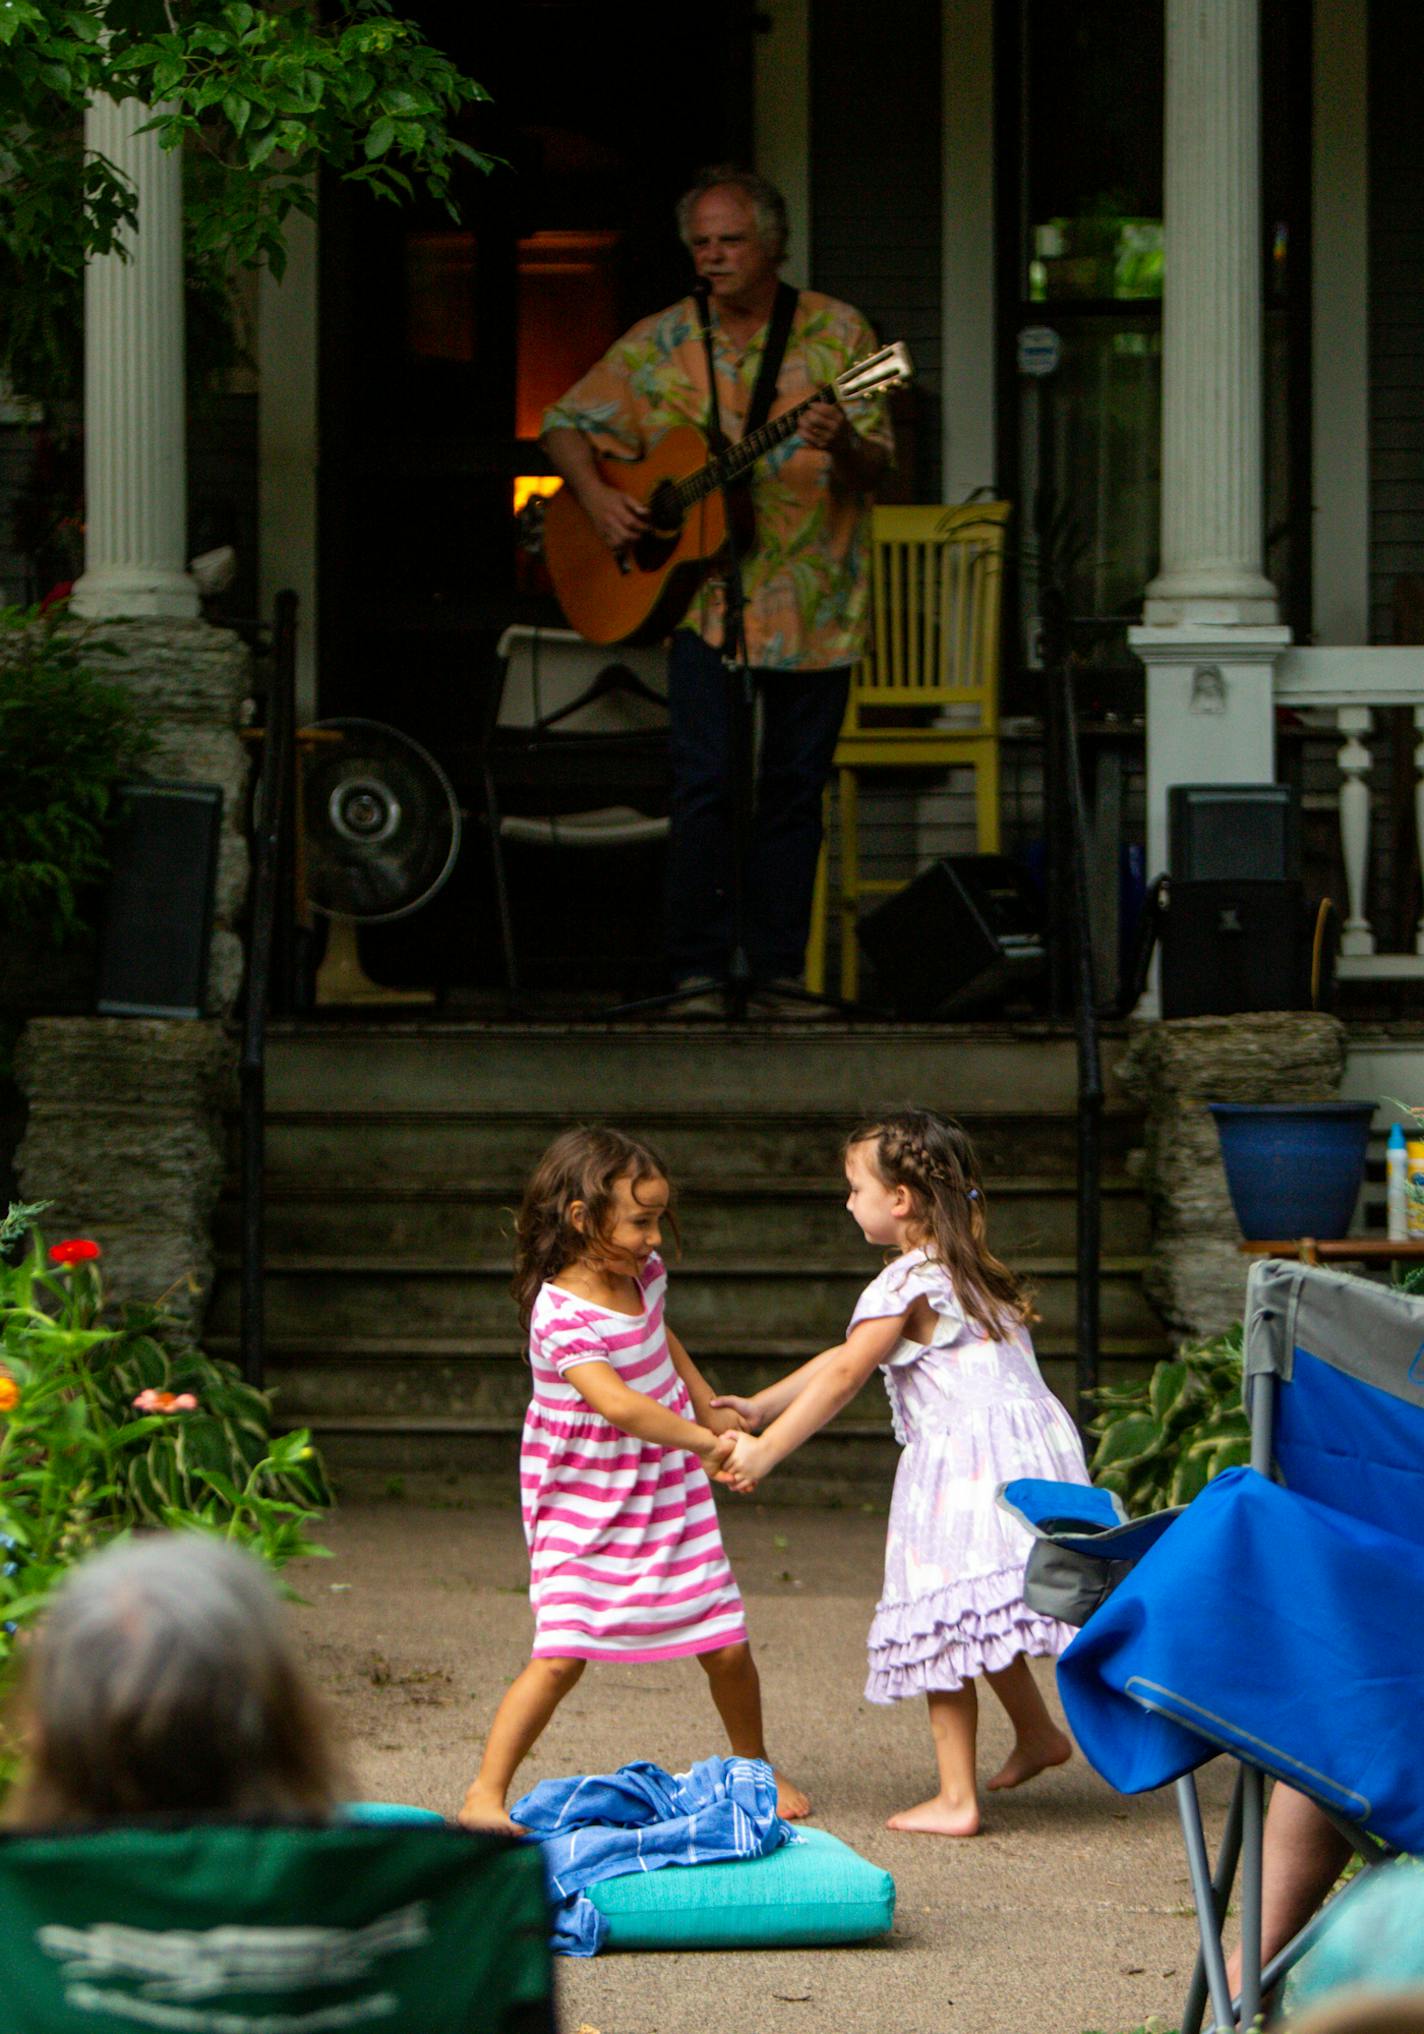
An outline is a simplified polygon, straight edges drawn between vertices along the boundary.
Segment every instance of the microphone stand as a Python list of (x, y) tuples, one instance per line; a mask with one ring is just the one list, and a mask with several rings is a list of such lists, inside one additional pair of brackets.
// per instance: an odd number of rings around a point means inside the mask
[[(725, 523), (724, 618), (721, 658), (727, 691), (730, 733), (731, 832), (730, 951), (725, 974), (720, 983), (728, 1023), (745, 1023), (756, 994), (747, 941), (747, 883), (755, 800), (755, 683), (746, 652), (744, 587), (731, 482), (724, 470), (719, 484)], [(715, 457), (727, 449), (728, 442), (722, 430), (710, 331), (710, 286), (699, 277), (693, 288), (706, 347), (709, 382), (708, 446)], [(606, 1013), (611, 1019), (657, 1010), (668, 1011), (707, 992), (706, 988), (688, 988), (615, 1006)], [(797, 1001), (844, 1011), (850, 1007), (803, 989), (776, 991)]]
[[(728, 1021), (745, 1022), (752, 993), (752, 974), (746, 934), (747, 879), (755, 796), (755, 686), (746, 652), (744, 587), (731, 486), (724, 473), (721, 488), (725, 527), (724, 609), (721, 657), (729, 704), (732, 834), (730, 915), (732, 938), (724, 989)], [(708, 336), (709, 424), (715, 454), (725, 449), (711, 344)], [(694, 287), (705, 335), (710, 335), (710, 289), (701, 279)]]

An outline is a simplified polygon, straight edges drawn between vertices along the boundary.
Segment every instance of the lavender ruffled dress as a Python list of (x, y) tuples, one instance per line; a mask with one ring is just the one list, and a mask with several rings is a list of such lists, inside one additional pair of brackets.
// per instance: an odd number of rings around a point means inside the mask
[(878, 1704), (957, 1687), (981, 1674), (1010, 1666), (1016, 1654), (1057, 1655), (1074, 1635), (1069, 1627), (1029, 1610), (1020, 1593), (1031, 1536), (995, 1502), (997, 1485), (1019, 1475), (1086, 1483), (1089, 1479), (1076, 1427), (1041, 1378), (1027, 1330), (1016, 1326), (1004, 1340), (989, 1339), (966, 1323), (948, 1271), (918, 1248), (897, 1259), (861, 1295), (850, 1324), (901, 1314), (922, 1294), (939, 1318), (929, 1345), (902, 1338), (882, 1366), (897, 1436), (903, 1447), (889, 1517), (884, 1588), (870, 1631), (867, 1699)]

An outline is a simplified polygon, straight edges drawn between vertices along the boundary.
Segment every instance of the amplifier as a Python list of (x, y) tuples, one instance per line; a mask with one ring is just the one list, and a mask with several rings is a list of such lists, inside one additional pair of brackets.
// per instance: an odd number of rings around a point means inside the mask
[(1027, 871), (1009, 856), (976, 854), (942, 858), (861, 918), (856, 931), (861, 946), (875, 967), (884, 996), (901, 1016), (918, 1018), (958, 1014), (999, 1003), (1037, 983), (1046, 965), (1042, 904)]
[[(1162, 1015), (1169, 1018), (1311, 1008), (1316, 909), (1308, 903), (1298, 880), (1171, 881), (1164, 886), (1160, 922)], [(1321, 958), (1318, 1002), (1324, 1007), (1333, 961), (1333, 937)]]
[(116, 823), (111, 840), (111, 871), (100, 938), (97, 1010), (105, 1015), (199, 1017), (204, 1011), (223, 793), (219, 786), (155, 781), (118, 786)]
[(1174, 785), (1169, 789), (1169, 873), (1174, 880), (1295, 880), (1301, 876), (1299, 803), (1291, 786), (1271, 784)]

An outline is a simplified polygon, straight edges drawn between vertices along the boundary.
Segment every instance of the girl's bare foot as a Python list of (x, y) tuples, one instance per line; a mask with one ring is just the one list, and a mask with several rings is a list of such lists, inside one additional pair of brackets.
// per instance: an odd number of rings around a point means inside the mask
[(941, 1795), (889, 1818), (885, 1826), (891, 1830), (913, 1833), (923, 1833), (962, 1838), (973, 1837), (979, 1833), (980, 1819), (977, 1802), (952, 1802)]
[(795, 1821), (807, 1817), (811, 1812), (811, 1804), (808, 1796), (798, 1787), (778, 1771), (772, 1770), (777, 1786), (777, 1812), (784, 1820)]
[(496, 1794), (482, 1789), (475, 1782), (469, 1789), (457, 1817), (460, 1826), (471, 1830), (490, 1831), (516, 1835), (524, 1833), (523, 1829), (512, 1821), (501, 1798)]
[(1072, 1743), (1066, 1735), (1054, 1728), (1050, 1733), (1017, 1742), (1004, 1765), (986, 1784), (989, 1791), (1013, 1788), (1024, 1783), (1046, 1769), (1068, 1762), (1072, 1755)]

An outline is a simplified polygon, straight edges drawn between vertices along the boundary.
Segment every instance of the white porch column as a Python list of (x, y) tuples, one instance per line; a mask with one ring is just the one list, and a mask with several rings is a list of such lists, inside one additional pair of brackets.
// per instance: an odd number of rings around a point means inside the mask
[(105, 156), (130, 179), (138, 195), (137, 227), (126, 239), (127, 260), (116, 253), (91, 259), (86, 268), (85, 325), (86, 569), (75, 587), (73, 611), (89, 618), (197, 618), (199, 593), (186, 569), (185, 399), (180, 155), (160, 149), (156, 135), (135, 133), (153, 110), (139, 101), (93, 100), (86, 114), (85, 148)]
[(782, 272), (786, 281), (799, 289), (809, 287), (811, 251), (810, 123), (810, 60), (811, 0), (769, 0), (758, 10), (762, 23), (754, 38), (754, 166), (781, 190), (788, 209), (788, 253)]
[(1166, 867), (1167, 791), (1173, 783), (1268, 781), (1274, 774), (1272, 670), (1290, 635), (1278, 624), (1274, 589), (1262, 570), (1263, 524), (1258, 0), (1166, 0), (1165, 272), (1163, 318), (1162, 569), (1147, 590), (1144, 624), (1129, 636), (1147, 666), (1149, 876)]

